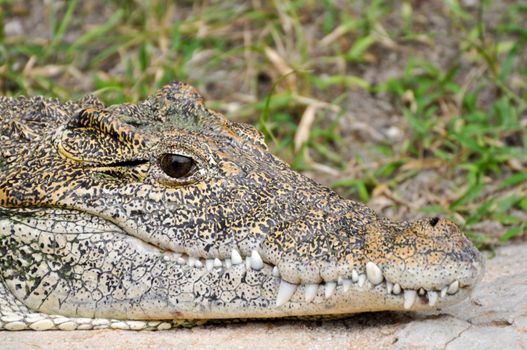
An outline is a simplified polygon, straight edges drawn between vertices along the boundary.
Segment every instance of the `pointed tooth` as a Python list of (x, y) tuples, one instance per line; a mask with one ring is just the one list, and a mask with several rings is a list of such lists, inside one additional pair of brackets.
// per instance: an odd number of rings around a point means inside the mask
[(336, 286), (336, 282), (326, 282), (325, 287), (325, 295), (326, 299), (331, 297), (335, 292)]
[(182, 265), (183, 265), (187, 264), (187, 260), (183, 257), (181, 257), (177, 259), (177, 264)]
[(221, 268), (222, 266), (222, 262), (219, 258), (215, 258), (213, 261), (213, 266), (217, 268)]
[(230, 268), (232, 267), (232, 263), (231, 259), (225, 259), (225, 266), (226, 268)]
[(340, 276), (338, 276), (337, 283), (337, 285), (342, 285), (343, 281), (343, 278)]
[(203, 266), (203, 264), (201, 260), (197, 259), (196, 260), (194, 263), (194, 266), (197, 268), (202, 268)]
[(446, 296), (448, 290), (448, 286), (445, 286), (445, 287), (441, 289), (440, 294), (440, 295), (442, 298)]
[(387, 294), (391, 294), (393, 290), (393, 286), (394, 287), (393, 283), (392, 283), (388, 281), (386, 281), (386, 284)]
[(309, 303), (313, 301), (317, 293), (318, 289), (318, 284), (306, 284), (305, 287), (305, 299), (307, 303)]
[(188, 259), (188, 265), (192, 267), (196, 265), (195, 264), (197, 260), (195, 257), (189, 256)]
[(429, 305), (431, 306), (435, 306), (438, 300), (439, 296), (437, 292), (433, 291), (429, 291), (428, 293), (428, 297)]
[(397, 283), (395, 283), (393, 287), (393, 294), (396, 295), (400, 294), (401, 292), (401, 288), (399, 284)]
[(418, 294), (419, 296), (423, 296), (427, 293), (426, 292), (424, 288), (419, 288), (418, 290)]
[(366, 275), (364, 274), (360, 274), (358, 278), (358, 283), (359, 287), (363, 287), (365, 283), (366, 279)]
[(404, 290), (404, 309), (409, 310), (414, 304), (416, 300), (417, 296), (417, 294), (415, 290)]
[(261, 270), (264, 266), (263, 260), (257, 250), (255, 249), (256, 250), (252, 250), (250, 261), (251, 261), (251, 267), (255, 270)]
[(366, 272), (368, 280), (374, 285), (380, 284), (383, 280), (383, 275), (381, 269), (374, 263), (370, 261), (366, 264)]
[(272, 275), (276, 277), (280, 277), (280, 273), (278, 267), (276, 266), (274, 266), (272, 270)]
[(459, 281), (457, 280), (453, 282), (449, 285), (447, 292), (449, 294), (456, 294), (459, 289)]
[(343, 290), (344, 292), (348, 292), (352, 285), (352, 280), (348, 279), (343, 279)]
[(212, 271), (212, 270), (214, 266), (214, 260), (212, 259), (206, 259), (206, 267), (208, 271)]
[(251, 259), (248, 255), (245, 260), (245, 265), (247, 270), (249, 270), (251, 267)]
[(357, 283), (359, 279), (359, 275), (356, 270), (352, 270), (352, 281), (355, 283)]
[(237, 265), (242, 263), (243, 261), (239, 252), (236, 248), (233, 248), (231, 253), (231, 257), (232, 265)]
[(297, 285), (289, 283), (283, 280), (282, 280), (280, 284), (278, 293), (276, 301), (276, 306), (280, 306), (288, 302), (295, 292), (297, 288)]

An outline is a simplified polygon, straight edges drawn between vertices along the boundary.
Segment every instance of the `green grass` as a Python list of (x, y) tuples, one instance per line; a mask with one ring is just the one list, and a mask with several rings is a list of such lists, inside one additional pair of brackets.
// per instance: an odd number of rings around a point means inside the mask
[[(232, 119), (253, 123), (264, 132), (274, 152), (300, 170), (305, 171), (349, 198), (362, 200), (387, 214), (402, 217), (442, 214), (458, 222), (479, 246), (491, 246), (515, 239), (525, 239), (527, 227), (527, 5), (487, 1), (476, 7), (465, 8), (456, 0), (437, 2), (431, 8), (419, 1), (366, 1), (344, 2), (338, 6), (328, 0), (318, 2), (305, 0), (260, 3), (260, 7), (244, 1), (198, 2), (143, 1), (119, 0), (104, 2), (72, 1), (30, 6), (26, 1), (5, 1), (1, 3), (0, 64), (0, 91), (6, 95), (45, 95), (66, 99), (77, 98), (91, 91), (109, 104), (138, 101), (171, 80), (185, 80), (199, 88), (208, 98), (208, 105), (225, 113)], [(402, 136), (391, 141), (377, 122), (368, 120), (369, 108), (358, 109), (350, 94), (389, 104), (395, 112), (380, 116)], [(445, 52), (453, 58), (448, 62), (436, 59), (427, 52)], [(394, 68), (384, 65), (390, 55), (401, 55)], [(429, 20), (432, 15), (444, 22), (443, 28), (434, 27)], [(17, 29), (17, 22), (28, 25), (21, 33)], [(416, 190), (420, 201), (413, 203)]]

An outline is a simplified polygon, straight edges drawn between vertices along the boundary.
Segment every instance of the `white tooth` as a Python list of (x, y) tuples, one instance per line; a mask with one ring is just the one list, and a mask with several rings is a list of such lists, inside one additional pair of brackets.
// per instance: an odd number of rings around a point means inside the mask
[(442, 298), (446, 296), (448, 290), (448, 286), (446, 286), (442, 288), (440, 292), (440, 295)]
[(338, 276), (337, 283), (338, 285), (342, 285), (343, 281), (343, 278), (340, 276)]
[(274, 266), (272, 270), (272, 275), (276, 277), (280, 277), (280, 273), (277, 266)]
[(233, 248), (231, 254), (232, 265), (237, 265), (242, 263), (243, 261), (240, 254), (236, 248)]
[(356, 270), (352, 270), (352, 281), (355, 283), (357, 283), (359, 279), (359, 275)]
[(414, 304), (416, 300), (417, 296), (417, 294), (415, 290), (404, 290), (404, 309), (409, 310)]
[(225, 259), (225, 266), (226, 268), (230, 268), (232, 267), (232, 263), (231, 259)]
[(391, 294), (393, 290), (393, 286), (394, 287), (393, 283), (392, 283), (388, 281), (386, 281), (386, 284), (387, 294)]
[(216, 258), (213, 261), (213, 266), (217, 268), (221, 268), (222, 267), (222, 263), (220, 259)]
[(264, 266), (264, 264), (260, 255), (257, 251), (258, 250), (252, 250), (251, 257), (251, 267), (255, 270), (259, 270), (263, 268)]
[(393, 290), (393, 294), (396, 295), (400, 294), (401, 292), (401, 288), (399, 284), (397, 282), (395, 285), (394, 283)]
[(195, 264), (197, 260), (195, 257), (189, 256), (188, 261), (188, 265), (192, 267), (196, 265)]
[(348, 292), (352, 285), (352, 280), (348, 279), (343, 279), (343, 290), (344, 292)]
[(214, 265), (214, 260), (212, 259), (206, 259), (206, 267), (208, 271), (211, 271), (213, 269)]
[(188, 264), (187, 263), (187, 262), (185, 258), (183, 257), (181, 257), (177, 259), (177, 264), (182, 265)]
[(318, 284), (306, 284), (305, 287), (305, 299), (307, 303), (309, 303), (313, 301), (317, 293), (318, 289)]
[(456, 294), (459, 289), (459, 282), (460, 281), (456, 280), (449, 285), (448, 290), (448, 294)]
[(248, 255), (245, 260), (245, 265), (247, 270), (249, 270), (251, 267), (251, 259)]
[(363, 287), (366, 280), (366, 275), (364, 274), (360, 274), (358, 278), (358, 283), (359, 287)]
[(325, 287), (325, 296), (326, 298), (330, 298), (335, 292), (336, 286), (336, 282), (326, 282)]
[(426, 293), (425, 289), (423, 288), (419, 288), (418, 293), (419, 296), (424, 296)]
[(438, 300), (439, 295), (438, 294), (437, 292), (433, 291), (429, 291), (428, 293), (428, 297), (429, 305), (431, 306), (435, 306)]
[(383, 280), (383, 275), (381, 269), (374, 263), (370, 261), (366, 264), (366, 272), (368, 280), (374, 285), (380, 284)]
[(198, 259), (196, 259), (195, 263), (194, 261), (194, 266), (197, 268), (201, 268), (203, 267), (203, 263)]
[(280, 306), (288, 302), (295, 292), (297, 288), (297, 285), (289, 283), (283, 280), (282, 280), (280, 284), (278, 293), (276, 301), (276, 306)]

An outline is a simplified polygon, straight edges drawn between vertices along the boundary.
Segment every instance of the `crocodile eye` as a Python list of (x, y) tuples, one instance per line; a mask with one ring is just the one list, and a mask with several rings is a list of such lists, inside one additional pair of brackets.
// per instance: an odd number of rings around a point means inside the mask
[(159, 164), (162, 170), (169, 176), (173, 178), (181, 178), (186, 177), (190, 175), (194, 172), (196, 167), (195, 163), (193, 159), (185, 156), (174, 154), (163, 154), (159, 159)]

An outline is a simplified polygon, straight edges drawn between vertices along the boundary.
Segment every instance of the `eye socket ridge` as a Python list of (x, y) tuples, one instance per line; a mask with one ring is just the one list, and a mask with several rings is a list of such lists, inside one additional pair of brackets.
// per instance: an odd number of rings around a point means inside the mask
[(160, 168), (170, 177), (178, 179), (185, 178), (190, 176), (196, 171), (197, 167), (196, 162), (190, 157), (178, 154), (165, 153), (160, 156), (158, 160)]

